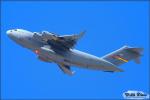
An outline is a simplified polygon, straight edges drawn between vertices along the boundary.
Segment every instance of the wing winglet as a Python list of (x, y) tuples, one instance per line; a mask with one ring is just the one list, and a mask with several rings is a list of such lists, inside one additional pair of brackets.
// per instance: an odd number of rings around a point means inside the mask
[(78, 38), (84, 37), (82, 36), (84, 35), (86, 31), (83, 31), (78, 34)]

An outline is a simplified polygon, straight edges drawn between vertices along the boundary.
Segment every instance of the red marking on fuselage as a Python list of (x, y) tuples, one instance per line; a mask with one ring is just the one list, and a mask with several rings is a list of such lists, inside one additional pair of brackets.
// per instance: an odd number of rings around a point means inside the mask
[(39, 51), (39, 50), (36, 49), (35, 52), (37, 54), (41, 53)]

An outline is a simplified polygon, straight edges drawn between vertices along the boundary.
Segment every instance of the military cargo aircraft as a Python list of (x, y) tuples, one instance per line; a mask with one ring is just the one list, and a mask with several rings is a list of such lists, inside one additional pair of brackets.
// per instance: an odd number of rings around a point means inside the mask
[(52, 62), (56, 63), (63, 72), (69, 75), (73, 75), (74, 74), (74, 70), (73, 72), (70, 67), (73, 66), (77, 66), (82, 68), (86, 68), (90, 69), (99, 70), (106, 72), (122, 72), (123, 70), (119, 68), (118, 67), (118, 66), (131, 60), (135, 60), (136, 63), (140, 63), (140, 59), (139, 59), (142, 54), (143, 48), (136, 48), (127, 46), (123, 46), (123, 47), (113, 52), (102, 57), (97, 57), (81, 51), (74, 49), (74, 47), (78, 40), (83, 36), (84, 32), (79, 33), (81, 34), (65, 35), (57, 35), (53, 33), (47, 31), (37, 32), (32, 32), (22, 29), (11, 29), (13, 30), (9, 30), (6, 32), (8, 36), (18, 44), (24, 47), (29, 49), (35, 53), (37, 54), (38, 58), (39, 59), (45, 62)]

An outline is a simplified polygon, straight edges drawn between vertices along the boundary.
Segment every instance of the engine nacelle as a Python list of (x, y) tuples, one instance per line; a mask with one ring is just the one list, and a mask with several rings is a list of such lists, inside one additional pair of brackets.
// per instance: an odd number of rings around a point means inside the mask
[(52, 61), (45, 57), (39, 56), (38, 55), (38, 59), (45, 62), (52, 62)]

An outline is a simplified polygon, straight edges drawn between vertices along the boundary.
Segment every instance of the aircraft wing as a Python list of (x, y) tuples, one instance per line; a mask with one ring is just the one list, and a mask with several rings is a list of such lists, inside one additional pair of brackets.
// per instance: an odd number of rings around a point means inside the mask
[(85, 32), (81, 32), (80, 34), (68, 35), (59, 36), (58, 38), (63, 40), (70, 41), (68, 40), (72, 41), (75, 40), (73, 41), (77, 40), (83, 36)]
[(45, 32), (41, 34), (35, 33), (33, 36), (34, 38), (42, 42), (44, 42), (49, 45), (50, 45), (52, 49), (56, 52), (61, 51), (67, 51), (71, 48), (73, 48), (77, 41), (79, 39), (83, 36), (84, 32), (82, 32), (79, 34), (70, 35), (66, 35), (60, 36), (52, 34), (52, 33)]
[(57, 42), (58, 41), (63, 44), (64, 48), (65, 46), (67, 50), (68, 49), (73, 48), (77, 41), (79, 39), (83, 36), (84, 32), (79, 33), (81, 34), (68, 35), (58, 36)]
[(61, 64), (58, 64), (59, 68), (65, 73), (69, 75), (73, 75), (75, 73), (71, 71), (70, 66), (65, 65)]
[[(65, 73), (69, 75), (73, 75), (74, 74), (73, 70), (72, 72), (70, 66), (63, 64), (58, 63), (59, 68)], [(41, 51), (39, 51), (43, 54), (46, 54), (50, 52), (51, 51), (51, 52), (54, 51), (50, 49), (50, 46), (48, 45), (44, 45), (46, 46), (41, 47)], [(52, 62), (46, 57), (41, 55), (40, 54), (38, 58), (43, 61), (50, 62)]]

